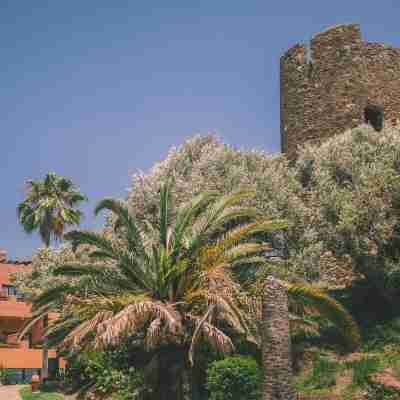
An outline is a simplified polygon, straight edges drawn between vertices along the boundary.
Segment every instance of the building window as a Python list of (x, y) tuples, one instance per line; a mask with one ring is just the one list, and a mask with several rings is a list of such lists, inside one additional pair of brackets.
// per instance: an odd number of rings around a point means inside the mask
[(15, 296), (17, 295), (17, 291), (15, 286), (9, 285), (4, 285), (2, 286), (4, 294), (7, 296)]

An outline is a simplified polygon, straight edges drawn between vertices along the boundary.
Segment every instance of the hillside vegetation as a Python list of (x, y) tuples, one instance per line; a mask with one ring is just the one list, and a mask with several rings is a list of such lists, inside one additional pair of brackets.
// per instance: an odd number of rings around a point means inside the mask
[[(260, 151), (236, 149), (221, 142), (214, 135), (198, 136), (188, 140), (180, 147), (171, 149), (166, 159), (158, 163), (146, 174), (135, 174), (127, 198), (121, 202), (136, 220), (157, 227), (160, 214), (160, 198), (165, 182), (169, 182), (174, 202), (169, 203), (169, 217), (171, 221), (180, 216), (179, 211), (199, 195), (210, 192), (227, 195), (238, 190), (253, 191), (255, 195), (242, 201), (240, 205), (255, 208), (260, 215), (273, 221), (286, 221), (274, 229), (260, 234), (260, 239), (271, 244), (263, 263), (250, 263), (244, 268), (233, 268), (233, 277), (250, 297), (257, 294), (258, 284), (268, 274), (297, 285), (312, 284), (314, 288), (324, 290), (346, 308), (357, 322), (361, 332), (361, 345), (356, 353), (346, 354), (345, 349), (331, 321), (322, 319), (318, 314), (307, 314), (307, 307), (303, 308), (292, 325), (293, 357), (297, 390), (307, 396), (327, 396), (346, 399), (393, 399), (400, 394), (400, 350), (400, 318), (397, 306), (400, 290), (400, 130), (389, 126), (379, 133), (365, 125), (336, 136), (320, 146), (307, 145), (300, 149), (297, 161), (292, 163), (283, 155), (269, 155)], [(58, 264), (88, 260), (85, 249), (73, 252), (67, 244), (61, 250), (41, 249), (33, 258), (33, 273), (16, 277), (22, 289), (34, 296), (44, 289), (66, 281), (51, 273)], [(207, 397), (207, 388), (218, 387), (220, 379), (235, 379), (237, 361), (215, 364), (219, 357), (205, 346), (201, 352), (197, 379), (203, 384), (197, 398)], [(118, 242), (122, 236), (116, 236), (115, 227), (120, 223), (112, 212), (102, 233), (108, 240)], [(236, 354), (260, 361), (258, 351), (248, 343), (236, 343)], [(246, 361), (252, 381), (259, 382), (252, 361)], [(207, 369), (213, 373), (207, 386)], [(253, 388), (251, 396), (257, 396), (258, 388)], [(226, 368), (225, 374), (220, 375), (219, 368)], [(217, 393), (211, 393), (211, 398), (219, 398)]]

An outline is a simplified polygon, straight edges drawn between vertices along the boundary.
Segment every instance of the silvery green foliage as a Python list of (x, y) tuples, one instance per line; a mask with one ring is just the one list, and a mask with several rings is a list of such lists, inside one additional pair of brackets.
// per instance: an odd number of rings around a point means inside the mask
[[(357, 273), (366, 276), (390, 293), (389, 289), (396, 289), (400, 274), (398, 263), (400, 256), (400, 228), (398, 221), (400, 210), (400, 130), (389, 126), (379, 133), (367, 126), (361, 126), (330, 139), (320, 146), (307, 145), (300, 151), (298, 161), (292, 166), (283, 155), (272, 156), (260, 151), (239, 150), (220, 142), (214, 135), (196, 136), (186, 141), (180, 147), (171, 149), (166, 159), (154, 165), (148, 174), (136, 174), (126, 200), (132, 213), (141, 218), (157, 219), (160, 186), (169, 178), (174, 180), (173, 193), (177, 205), (186, 203), (195, 195), (203, 191), (215, 190), (222, 194), (241, 188), (251, 188), (257, 191), (255, 205), (263, 215), (287, 219), (289, 229), (276, 235), (273, 241), (282, 257), (271, 258), (260, 273), (273, 273), (279, 277), (293, 281), (304, 281), (343, 285)], [(49, 266), (54, 256), (49, 256), (49, 261), (41, 261), (44, 272)]]
[(314, 279), (318, 266), (318, 261), (310, 249), (315, 241), (316, 233), (308, 225), (312, 213), (305, 204), (302, 197), (304, 190), (297, 177), (296, 170), (289, 168), (287, 159), (282, 155), (272, 156), (261, 151), (249, 150), (239, 150), (222, 143), (214, 135), (196, 136), (188, 140), (180, 147), (171, 149), (166, 159), (156, 164), (148, 174), (136, 174), (133, 178), (133, 184), (126, 201), (132, 213), (139, 217), (153, 218), (158, 214), (158, 192), (161, 186), (168, 178), (174, 181), (173, 189), (176, 202), (183, 204), (199, 193), (206, 191), (216, 191), (222, 194), (243, 188), (256, 190), (257, 194), (254, 205), (259, 209), (261, 214), (277, 218), (286, 218), (289, 224), (287, 232), (276, 237), (276, 242), (288, 243), (289, 259), (284, 261), (277, 259), (268, 263), (268, 270), (272, 269), (281, 276), (294, 276), (309, 280)]
[(400, 236), (400, 229), (397, 222), (400, 202), (398, 174), (400, 170), (400, 131), (390, 126), (380, 133), (365, 125), (346, 132), (327, 141), (321, 146), (307, 145), (300, 151), (298, 161), (291, 166), (284, 155), (271, 156), (261, 151), (238, 150), (220, 142), (217, 138), (211, 135), (195, 137), (186, 141), (181, 147), (172, 149), (165, 160), (156, 164), (148, 174), (135, 174), (127, 200), (132, 212), (139, 216), (158, 214), (157, 194), (161, 184), (170, 176), (175, 182), (175, 196), (182, 204), (201, 191), (214, 190), (224, 193), (243, 187), (250, 187), (257, 190), (256, 206), (264, 215), (286, 219), (289, 225), (286, 231), (274, 237), (282, 256), (267, 262), (266, 270), (286, 279), (334, 284), (344, 284), (356, 274), (366, 275), (376, 283), (386, 286), (395, 284), (398, 273), (398, 251)]
[(32, 298), (41, 293), (45, 290), (49, 289), (62, 282), (63, 278), (53, 276), (52, 271), (58, 265), (66, 263), (72, 263), (85, 256), (81, 252), (77, 253), (74, 253), (70, 246), (64, 245), (57, 249), (49, 247), (39, 248), (32, 258), (31, 268), (28, 268), (24, 271), (13, 274), (13, 280), (18, 289), (19, 292), (24, 294), (28, 298)]
[(328, 141), (321, 146), (307, 146), (302, 150), (296, 168), (301, 176), (305, 166), (313, 165), (307, 186), (309, 208), (313, 211), (312, 224), (318, 231), (318, 236), (325, 250), (332, 251), (336, 258), (347, 259), (348, 264), (357, 272), (369, 278), (382, 289), (390, 294), (390, 290), (396, 291), (399, 285), (400, 233), (399, 217), (400, 207), (400, 133), (397, 127), (389, 127), (378, 133), (368, 126), (360, 126)]

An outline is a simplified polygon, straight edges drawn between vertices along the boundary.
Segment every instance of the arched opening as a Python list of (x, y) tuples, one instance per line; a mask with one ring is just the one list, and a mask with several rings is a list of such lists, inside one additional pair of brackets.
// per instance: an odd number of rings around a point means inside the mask
[(383, 129), (384, 114), (384, 110), (383, 107), (376, 105), (369, 105), (365, 107), (364, 112), (364, 118), (366, 123), (371, 125), (375, 130), (379, 132)]

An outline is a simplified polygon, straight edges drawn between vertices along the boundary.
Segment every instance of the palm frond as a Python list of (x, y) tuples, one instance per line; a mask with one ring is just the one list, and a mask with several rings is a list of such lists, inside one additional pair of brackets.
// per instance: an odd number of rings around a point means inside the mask
[(114, 345), (118, 343), (122, 337), (128, 334), (132, 335), (137, 332), (148, 322), (158, 318), (164, 323), (169, 334), (176, 336), (180, 336), (183, 330), (181, 318), (179, 314), (172, 308), (164, 304), (151, 301), (139, 301), (126, 307), (120, 312), (108, 321), (100, 325), (98, 329), (98, 334), (96, 340), (98, 346), (110, 344)]
[(63, 342), (63, 346), (70, 348), (73, 350), (79, 347), (88, 337), (88, 336), (92, 336), (95, 331), (100, 324), (104, 323), (108, 320), (113, 317), (113, 313), (110, 311), (99, 311), (95, 316), (90, 319), (86, 320), (81, 323), (70, 332), (65, 338)]
[(159, 227), (160, 235), (160, 244), (166, 248), (167, 248), (167, 241), (168, 219), (169, 200), (170, 192), (170, 187), (168, 182), (162, 186), (160, 194), (160, 229)]
[[(229, 355), (236, 349), (231, 339), (222, 331), (215, 326), (210, 323), (203, 321), (200, 328), (201, 336), (204, 340), (208, 342), (214, 350), (221, 354), (225, 355)], [(197, 317), (190, 315), (188, 316), (195, 324), (195, 326), (199, 325), (202, 320), (202, 318)]]
[(105, 198), (99, 202), (95, 209), (95, 215), (104, 210), (107, 210), (112, 212), (116, 215), (117, 219), (115, 222), (114, 228), (117, 232), (121, 228), (126, 229), (125, 235), (129, 245), (130, 250), (138, 253), (142, 257), (146, 255), (139, 229), (137, 225), (137, 221), (131, 216), (128, 209), (126, 205), (119, 201), (111, 198)]
[(145, 341), (145, 345), (148, 350), (150, 350), (154, 348), (159, 345), (162, 339), (162, 320), (159, 318), (155, 318), (150, 324), (148, 329), (147, 329)]
[(81, 245), (87, 245), (94, 246), (100, 249), (105, 253), (111, 258), (116, 258), (115, 253), (115, 248), (111, 240), (110, 240), (103, 235), (93, 232), (85, 230), (78, 231), (74, 230), (69, 232), (64, 236), (66, 240), (70, 242), (74, 251)]
[(316, 311), (333, 323), (342, 335), (351, 350), (354, 350), (358, 345), (360, 341), (360, 335), (358, 327), (354, 320), (341, 304), (325, 293), (318, 289), (308, 286), (293, 285), (287, 284), (289, 298), (297, 304), (301, 304)]

